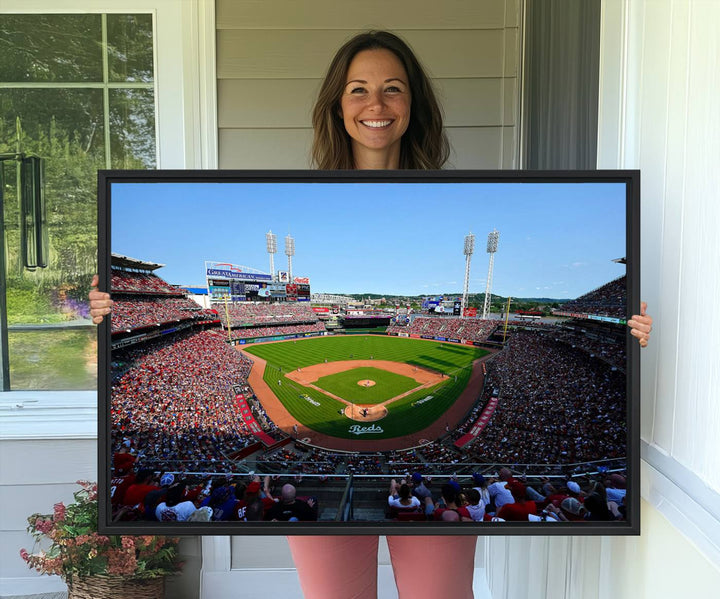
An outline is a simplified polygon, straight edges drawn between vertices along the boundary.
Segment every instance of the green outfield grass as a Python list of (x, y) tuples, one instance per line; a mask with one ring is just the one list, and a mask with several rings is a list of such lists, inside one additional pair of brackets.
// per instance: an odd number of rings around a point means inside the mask
[[(292, 415), (310, 428), (322, 433), (342, 438), (360, 438), (349, 431), (350, 426), (358, 423), (338, 414), (346, 405), (316, 390), (300, 385), (285, 377), (287, 372), (319, 363), (357, 359), (375, 359), (407, 363), (446, 374), (448, 378), (429, 389), (423, 389), (389, 405), (387, 417), (374, 423), (383, 428), (383, 433), (373, 434), (371, 438), (390, 438), (410, 434), (423, 429), (442, 417), (464, 390), (470, 377), (472, 361), (489, 353), (477, 347), (415, 339), (380, 336), (328, 336), (275, 343), (243, 346), (244, 350), (267, 361), (264, 379)], [(432, 398), (412, 406), (416, 401)]]
[[(411, 378), (376, 368), (368, 367), (360, 367), (348, 371), (319, 378), (315, 385), (348, 401), (359, 404), (373, 404), (382, 402), (421, 385)], [(359, 380), (373, 380), (376, 384), (370, 387), (366, 387), (358, 385)]]

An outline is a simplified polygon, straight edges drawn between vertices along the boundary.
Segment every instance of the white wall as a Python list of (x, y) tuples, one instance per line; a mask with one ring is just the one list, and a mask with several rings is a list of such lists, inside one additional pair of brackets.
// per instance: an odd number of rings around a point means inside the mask
[(452, 148), (450, 168), (517, 168), (520, 61), (520, 0), (447, 0), (441, 3), (434, 0), (365, 0), (319, 0), (312, 2), (289, 0), (262, 3), (251, 0), (217, 0), (217, 45), (219, 160), (220, 168), (255, 169), (308, 168), (312, 133), (310, 113), (322, 78), (335, 51), (355, 33), (370, 29), (391, 29), (405, 38), (415, 50), (437, 86), (445, 114), (445, 126)]
[(650, 345), (642, 354), (642, 533), (640, 537), (589, 539), (493, 539), (488, 541), (488, 576), (494, 599), (577, 597), (588, 599), (659, 598), (694, 595), (717, 596), (720, 583), (720, 461), (717, 440), (720, 436), (720, 402), (716, 401), (720, 384), (720, 318), (715, 307), (720, 287), (720, 245), (716, 231), (720, 222), (719, 174), (720, 142), (720, 32), (720, 3), (713, 0), (604, 0), (602, 17), (598, 168), (641, 168), (642, 186), (641, 248), (642, 258), (642, 293), (656, 322)]

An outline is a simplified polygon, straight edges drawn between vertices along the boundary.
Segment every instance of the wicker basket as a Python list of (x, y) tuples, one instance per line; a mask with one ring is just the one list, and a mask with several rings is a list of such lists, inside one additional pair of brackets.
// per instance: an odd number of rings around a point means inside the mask
[(163, 599), (165, 582), (164, 577), (139, 580), (126, 578), (119, 576), (93, 576), (85, 578), (77, 578), (68, 583), (68, 599)]

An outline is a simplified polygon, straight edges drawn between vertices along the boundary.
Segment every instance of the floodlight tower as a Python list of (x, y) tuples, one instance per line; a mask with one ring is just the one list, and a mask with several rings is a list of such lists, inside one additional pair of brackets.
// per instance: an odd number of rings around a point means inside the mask
[(497, 230), (493, 230), (488, 236), (487, 245), (487, 253), (490, 253), (489, 267), (484, 302), (482, 317), (484, 320), (488, 317), (490, 305), (493, 273), (494, 259), (494, 255), (497, 250), (499, 237), (499, 233)]
[(474, 246), (475, 238), (474, 234), (470, 233), (464, 237), (464, 248), (463, 252), (466, 258), (464, 286), (461, 308), (461, 318), (464, 318), (465, 312), (467, 305), (469, 283), (471, 258), (474, 250)]
[(293, 280), (292, 265), (292, 258), (295, 254), (295, 243), (294, 238), (289, 235), (285, 236), (285, 253), (288, 258), (288, 274), (291, 284)]
[(270, 267), (271, 281), (275, 283), (276, 279), (274, 264), (274, 254), (277, 253), (277, 236), (270, 231), (266, 234), (266, 238), (267, 252), (269, 253), (270, 261)]

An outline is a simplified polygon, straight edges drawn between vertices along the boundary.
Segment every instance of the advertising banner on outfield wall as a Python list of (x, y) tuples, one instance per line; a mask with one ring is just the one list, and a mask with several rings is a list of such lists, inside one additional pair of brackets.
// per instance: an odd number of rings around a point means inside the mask
[(330, 309), (326, 307), (313, 307), (312, 309), (314, 312), (319, 314), (324, 313), (329, 313), (330, 311)]

